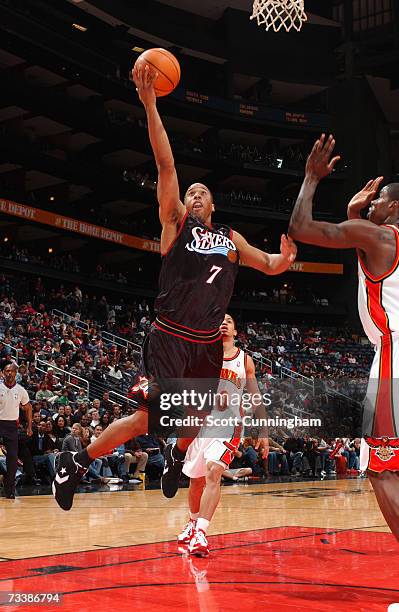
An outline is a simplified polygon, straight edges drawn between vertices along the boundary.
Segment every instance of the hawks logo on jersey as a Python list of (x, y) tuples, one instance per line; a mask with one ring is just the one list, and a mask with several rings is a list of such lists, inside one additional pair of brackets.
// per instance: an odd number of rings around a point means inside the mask
[(197, 226), (192, 228), (192, 233), (193, 239), (190, 243), (186, 243), (186, 249), (192, 252), (194, 251), (203, 255), (216, 254), (220, 254), (227, 257), (230, 251), (237, 251), (235, 244), (227, 236), (210, 232), (203, 228)]
[(397, 452), (399, 445), (399, 440), (395, 439), (390, 439), (387, 437), (377, 438), (369, 437), (365, 437), (366, 442), (372, 449), (376, 449), (375, 454), (383, 461), (388, 461), (395, 455), (394, 448)]
[(368, 446), (368, 454), (367, 469), (376, 473), (380, 473), (386, 470), (394, 472), (395, 471), (399, 471), (399, 438), (389, 438), (385, 436), (380, 438), (365, 436), (364, 440)]
[[(222, 368), (220, 375), (220, 379), (223, 380), (227, 380), (231, 382), (239, 389), (241, 388), (241, 380), (238, 375), (238, 373), (231, 370), (227, 368)], [(239, 368), (239, 363), (237, 365)]]

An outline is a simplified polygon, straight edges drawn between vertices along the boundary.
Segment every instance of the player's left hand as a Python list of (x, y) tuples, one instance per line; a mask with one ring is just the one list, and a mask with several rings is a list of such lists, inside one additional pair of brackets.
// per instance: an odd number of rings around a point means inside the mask
[(316, 141), (308, 158), (306, 164), (305, 171), (306, 177), (320, 180), (332, 172), (336, 163), (340, 160), (340, 156), (331, 157), (335, 146), (335, 138), (330, 134), (326, 141), (325, 134), (322, 134), (318, 140)]
[(297, 248), (295, 243), (291, 237), (287, 237), (284, 233), (281, 237), (280, 250), (282, 256), (291, 263), (295, 261), (297, 253)]
[(26, 432), (28, 437), (31, 437), (33, 434), (32, 428), (28, 426)]

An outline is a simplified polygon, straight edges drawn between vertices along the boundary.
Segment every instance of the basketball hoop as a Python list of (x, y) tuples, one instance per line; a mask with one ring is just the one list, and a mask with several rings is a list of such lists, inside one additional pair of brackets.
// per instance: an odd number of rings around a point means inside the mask
[(283, 26), (287, 32), (293, 28), (299, 32), (303, 23), (308, 19), (304, 9), (304, 0), (254, 0), (253, 8), (253, 12), (250, 19), (256, 19), (258, 25), (265, 25), (267, 32), (271, 27), (277, 33)]

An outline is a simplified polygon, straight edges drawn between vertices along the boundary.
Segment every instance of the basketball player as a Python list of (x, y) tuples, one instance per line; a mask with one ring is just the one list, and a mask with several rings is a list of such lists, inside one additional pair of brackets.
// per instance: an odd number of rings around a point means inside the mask
[[(236, 347), (234, 341), (237, 334), (234, 319), (227, 313), (221, 326), (223, 342), (223, 363), (218, 390), (220, 401), (209, 417), (214, 418), (231, 419), (233, 424), (225, 426), (211, 425), (204, 425), (195, 439), (189, 446), (182, 472), (190, 478), (189, 497), (190, 520), (178, 538), (178, 549), (183, 552), (187, 550), (192, 555), (204, 557), (210, 555), (206, 534), (210, 522), (220, 500), (221, 491), (220, 484), (222, 475), (229, 466), (240, 443), (242, 431), (241, 418), (243, 414), (241, 399), (245, 386), (249, 394), (256, 394), (256, 400), (261, 398), (255, 374), (254, 362), (251, 357)], [(268, 449), (267, 430), (266, 435), (259, 440), (264, 449)]]
[[(384, 187), (374, 200), (383, 177), (370, 181), (350, 202), (348, 208), (349, 220), (338, 224), (314, 221), (312, 215), (312, 201), (317, 186), (321, 179), (331, 173), (340, 156), (332, 157), (335, 144), (334, 138), (330, 135), (326, 141), (324, 133), (315, 144), (307, 161), (305, 176), (290, 222), (289, 235), (302, 242), (330, 248), (356, 248), (358, 257), (359, 281), (358, 299), (359, 303), (359, 314), (366, 334), (376, 350), (370, 374), (364, 409), (360, 470), (367, 470), (381, 510), (395, 537), (399, 540), (399, 401), (397, 379), (399, 375), (399, 183), (391, 183)], [(366, 220), (360, 217), (360, 211), (371, 203)]]
[[(296, 257), (296, 247), (292, 240), (283, 235), (281, 239), (281, 253), (270, 255), (248, 244), (244, 237), (227, 227), (213, 225), (211, 219), (214, 206), (212, 195), (207, 187), (200, 183), (193, 184), (186, 192), (183, 203), (180, 199), (178, 181), (172, 152), (168, 138), (157, 109), (154, 88), (155, 73), (151, 75), (147, 64), (144, 69), (135, 69), (133, 76), (140, 99), (146, 111), (149, 135), (158, 170), (157, 194), (159, 203), (159, 216), (162, 227), (161, 244), (162, 264), (159, 281), (159, 293), (155, 303), (157, 315), (142, 349), (141, 375), (134, 389), (139, 408), (135, 414), (114, 422), (84, 450), (76, 455), (71, 453), (61, 453), (57, 460), (57, 471), (53, 486), (53, 492), (58, 503), (65, 511), (71, 509), (75, 488), (91, 461), (132, 438), (152, 430), (166, 437), (167, 433), (159, 427), (160, 407), (159, 398), (161, 393), (185, 391), (203, 392), (207, 380), (206, 391), (216, 392), (223, 360), (223, 350), (220, 327), (232, 294), (239, 262), (267, 274), (279, 274), (287, 270)], [(198, 432), (199, 427), (191, 432), (188, 438), (179, 439), (175, 446), (168, 445), (165, 450), (165, 469), (162, 481), (164, 496), (173, 497), (178, 489), (178, 482), (187, 448)], [(168, 414), (169, 418), (182, 415), (181, 407), (171, 409)]]

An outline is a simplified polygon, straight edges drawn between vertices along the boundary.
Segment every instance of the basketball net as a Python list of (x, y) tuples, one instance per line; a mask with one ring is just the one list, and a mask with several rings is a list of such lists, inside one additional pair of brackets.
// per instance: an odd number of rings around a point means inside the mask
[(265, 25), (267, 32), (271, 27), (277, 33), (283, 26), (287, 32), (293, 28), (299, 32), (303, 23), (308, 19), (304, 9), (304, 0), (254, 0), (253, 8), (253, 12), (250, 19), (256, 19), (258, 25)]

